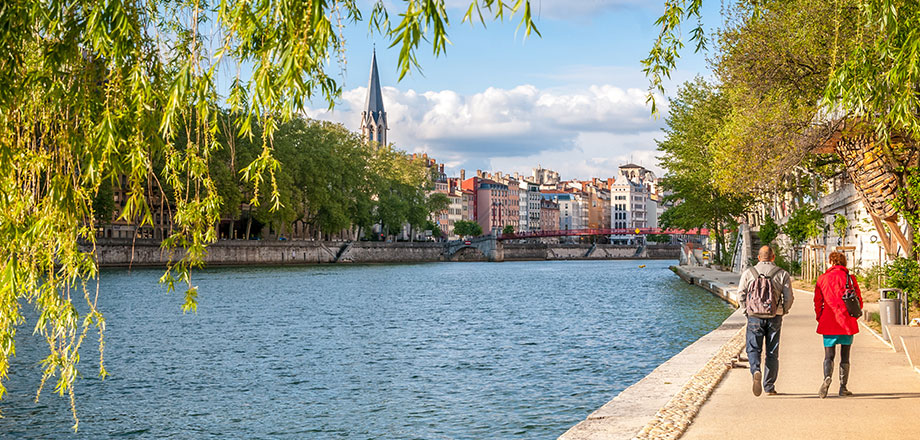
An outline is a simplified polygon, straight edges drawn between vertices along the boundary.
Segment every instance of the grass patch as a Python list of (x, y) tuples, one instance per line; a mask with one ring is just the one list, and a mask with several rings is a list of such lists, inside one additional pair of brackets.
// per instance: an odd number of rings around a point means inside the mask
[(878, 333), (881, 334), (882, 331), (880, 321), (879, 313), (875, 312), (867, 312), (867, 319), (865, 322), (868, 326)]

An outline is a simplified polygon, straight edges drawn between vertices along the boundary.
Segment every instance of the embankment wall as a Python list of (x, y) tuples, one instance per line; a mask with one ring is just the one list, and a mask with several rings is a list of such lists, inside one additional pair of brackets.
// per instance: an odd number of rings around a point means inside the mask
[[(338, 255), (338, 263), (404, 263), (445, 261), (445, 247), (442, 243), (428, 242), (405, 243), (359, 242), (348, 244), (343, 242), (299, 241), (260, 241), (226, 240), (208, 246), (205, 261), (209, 266), (228, 265), (253, 265), (320, 264), (334, 263)], [(591, 251), (592, 245), (586, 244), (504, 243), (504, 261), (545, 260), (622, 259), (633, 258), (678, 259), (679, 247), (655, 246), (645, 247), (637, 257), (637, 247), (610, 245), (598, 245)], [(102, 266), (162, 266), (181, 257), (183, 251), (164, 252), (160, 247), (159, 242), (150, 240), (129, 241), (100, 239), (97, 243), (97, 255)], [(484, 261), (485, 257), (476, 250), (471, 249), (455, 261)]]

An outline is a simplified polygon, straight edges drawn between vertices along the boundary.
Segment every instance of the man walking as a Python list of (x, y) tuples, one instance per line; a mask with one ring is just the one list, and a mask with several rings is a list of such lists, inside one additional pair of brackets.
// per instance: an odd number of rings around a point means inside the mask
[[(775, 255), (771, 247), (764, 246), (759, 249), (758, 257), (759, 263), (744, 272), (739, 281), (741, 292), (741, 305), (748, 320), (746, 331), (746, 350), (753, 379), (753, 394), (759, 397), (764, 390), (769, 395), (777, 394), (775, 387), (779, 366), (778, 362), (780, 333), (783, 317), (790, 310), (794, 300), (789, 273), (774, 264)], [(762, 363), (761, 355), (765, 350), (765, 358)], [(761, 373), (761, 362), (765, 370)]]

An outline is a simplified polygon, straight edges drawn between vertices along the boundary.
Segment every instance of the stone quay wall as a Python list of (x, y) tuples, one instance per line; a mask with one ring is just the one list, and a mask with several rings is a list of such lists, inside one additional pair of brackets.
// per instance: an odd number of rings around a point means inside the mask
[[(208, 246), (205, 261), (208, 266), (231, 265), (290, 265), (345, 263), (406, 263), (448, 261), (444, 244), (433, 242), (397, 243), (365, 242), (284, 241), (224, 240)], [(640, 255), (636, 255), (637, 248), (629, 246), (604, 245), (573, 244), (520, 243), (503, 243), (504, 261), (549, 260), (621, 259), (639, 258), (678, 259), (679, 247), (650, 246), (643, 249)], [(161, 249), (158, 241), (148, 240), (123, 240), (101, 239), (97, 241), (96, 250), (101, 266), (162, 266), (181, 257), (182, 251), (166, 252)], [(486, 257), (477, 250), (469, 249), (453, 261), (485, 261)]]

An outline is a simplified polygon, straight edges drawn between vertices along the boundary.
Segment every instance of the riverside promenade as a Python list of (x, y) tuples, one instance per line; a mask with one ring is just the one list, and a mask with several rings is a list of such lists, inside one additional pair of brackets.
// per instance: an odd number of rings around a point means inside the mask
[(920, 439), (920, 418), (916, 417), (920, 404), (920, 374), (912, 369), (904, 352), (897, 353), (863, 324), (855, 337), (851, 354), (851, 370), (848, 387), (855, 395), (844, 398), (836, 396), (839, 384), (837, 366), (827, 399), (818, 398), (817, 393), (822, 377), (823, 346), (821, 336), (817, 334), (812, 292), (795, 289), (795, 303), (790, 314), (784, 318), (780, 341), (780, 368), (776, 388), (779, 395), (753, 397), (751, 374), (747, 368), (735, 368), (729, 371), (693, 420), (682, 439), (707, 439), (745, 436), (751, 432), (770, 435), (775, 438), (801, 439), (806, 438), (832, 438), (836, 440), (877, 438), (882, 439)]
[[(629, 388), (559, 438), (564, 440), (611, 439), (702, 439), (747, 437), (752, 433), (785, 439), (815, 438), (852, 439), (920, 439), (920, 419), (914, 416), (920, 405), (920, 374), (912, 368), (903, 352), (898, 353), (864, 324), (856, 336), (851, 354), (851, 371), (848, 387), (855, 395), (845, 398), (837, 397), (838, 381), (836, 368), (828, 398), (819, 400), (817, 393), (822, 377), (823, 348), (820, 335), (816, 334), (812, 292), (796, 289), (792, 312), (784, 319), (780, 347), (780, 369), (776, 387), (779, 395), (755, 397), (752, 393), (752, 378), (745, 361), (731, 368), (726, 360), (743, 350), (744, 317), (738, 310), (722, 326), (664, 364), (643, 380)], [(702, 268), (681, 266), (673, 269), (682, 278), (736, 305), (738, 274)]]

